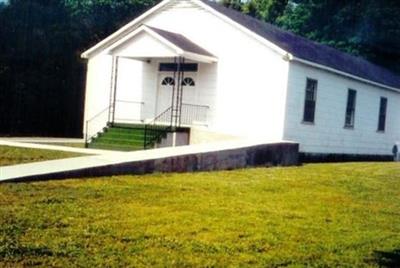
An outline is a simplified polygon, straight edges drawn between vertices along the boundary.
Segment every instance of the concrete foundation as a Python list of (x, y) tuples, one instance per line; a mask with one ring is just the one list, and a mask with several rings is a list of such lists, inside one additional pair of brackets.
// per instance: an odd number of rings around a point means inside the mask
[(189, 135), (188, 131), (186, 132), (175, 132), (167, 133), (167, 134), (166, 138), (163, 138), (160, 143), (156, 145), (156, 148), (177, 147), (175, 146), (184, 146), (189, 144)]
[(190, 130), (190, 137), (189, 144), (201, 144), (213, 142), (219, 142), (231, 140), (239, 140), (242, 138), (234, 136), (216, 132), (213, 132), (203, 128), (199, 127), (192, 127)]
[(349, 162), (372, 162), (379, 161), (384, 162), (393, 161), (394, 155), (378, 155), (356, 154), (331, 154), (309, 153), (299, 153), (299, 159), (300, 163), (326, 163)]

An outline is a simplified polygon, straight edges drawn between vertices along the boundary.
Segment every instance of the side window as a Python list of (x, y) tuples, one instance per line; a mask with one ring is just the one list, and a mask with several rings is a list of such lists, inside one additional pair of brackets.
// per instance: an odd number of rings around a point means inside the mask
[(353, 128), (355, 123), (355, 115), (356, 101), (356, 97), (357, 93), (356, 90), (350, 89), (348, 90), (347, 107), (346, 105), (345, 123), (345, 127), (348, 128)]
[(388, 98), (382, 97), (381, 96), (380, 101), (379, 115), (378, 122), (378, 131), (385, 131), (386, 120), (387, 104), (388, 100), (386, 99)]
[(170, 77), (166, 77), (162, 80), (161, 85), (168, 85), (173, 86), (175, 85), (175, 81), (174, 78)]
[(318, 80), (308, 79), (307, 80), (305, 92), (305, 100), (303, 118), (303, 122), (305, 122), (314, 123), (315, 115), (316, 102), (317, 92)]

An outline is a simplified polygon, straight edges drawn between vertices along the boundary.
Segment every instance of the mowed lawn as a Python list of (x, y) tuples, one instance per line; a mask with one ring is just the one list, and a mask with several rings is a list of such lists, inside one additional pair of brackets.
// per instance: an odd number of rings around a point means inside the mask
[(0, 166), (6, 166), (26, 163), (58, 159), (82, 156), (81, 154), (66, 152), (47, 150), (37, 149), (21, 148), (6, 146), (0, 146)]
[(126, 176), (80, 180), (51, 181), (21, 184), (0, 184), (0, 266), (85, 267), (240, 267), (246, 266), (267, 267), (376, 267), (381, 266), (400, 267), (400, 163), (348, 163), (344, 164), (318, 164), (287, 168), (259, 168), (233, 171), (186, 174), (159, 174), (143, 176)]

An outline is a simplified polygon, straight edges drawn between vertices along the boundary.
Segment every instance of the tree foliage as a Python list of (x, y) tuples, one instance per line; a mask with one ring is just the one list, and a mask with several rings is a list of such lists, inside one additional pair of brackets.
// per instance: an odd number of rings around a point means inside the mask
[(363, 57), (375, 63), (390, 69), (400, 74), (400, 16), (400, 2), (396, 0), (339, 0), (249, 0), (245, 1), (235, 0), (222, 0), (224, 5), (241, 11), (249, 15), (264, 21), (272, 23), (312, 40), (331, 46), (352, 54)]
[(85, 73), (85, 62), (79, 57), (82, 51), (104, 38), (128, 20), (132, 19), (144, 10), (155, 4), (156, 0), (10, 0), (9, 4), (0, 6), (0, 75), (0, 134), (19, 135), (32, 135), (77, 136), (81, 135), (83, 112)]
[(250, 15), (259, 19), (267, 22), (274, 23), (278, 18), (282, 16), (288, 3), (288, 0), (249, 0), (244, 4), (242, 9), (244, 13)]
[(288, 3), (288, 0), (250, 0), (246, 1), (238, 0), (221, 0), (220, 3), (225, 6), (242, 12), (246, 14), (257, 18), (264, 21), (274, 23), (278, 17), (282, 16)]
[(291, 1), (287, 6), (283, 15), (277, 19), (275, 23), (291, 31), (316, 41), (332, 46), (349, 53), (364, 57), (376, 63), (400, 73), (400, 26), (400, 2), (396, 0), (349, 0), (345, 1), (329, 0), (298, 0), (296, 1)]
[(243, 4), (241, 0), (220, 0), (219, 3), (226, 7), (234, 9), (240, 11), (242, 11)]

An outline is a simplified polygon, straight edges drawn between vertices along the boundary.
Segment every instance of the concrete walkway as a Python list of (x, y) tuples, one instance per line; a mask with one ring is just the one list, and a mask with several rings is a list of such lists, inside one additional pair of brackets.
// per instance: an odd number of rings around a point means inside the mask
[(271, 165), (296, 165), (298, 160), (298, 144), (284, 141), (231, 141), (214, 143), (183, 146), (132, 152), (108, 152), (100, 155), (88, 156), (10, 166), (0, 167), (0, 182), (34, 181), (36, 180), (72, 178), (96, 176), (106, 176), (126, 174), (141, 174), (155, 172), (178, 172), (242, 168), (248, 166)]
[(64, 146), (54, 145), (35, 143), (31, 143), (7, 139), (7, 140), (0, 138), (0, 145), (7, 146), (17, 147), (22, 148), (41, 149), (46, 150), (53, 150), (58, 151), (71, 152), (85, 154), (97, 155), (102, 154), (109, 154), (122, 153), (118, 151), (101, 150), (97, 149), (93, 149), (81, 148)]
[(63, 138), (43, 137), (0, 137), (0, 140), (7, 141), (18, 142), (37, 143), (85, 143), (85, 140), (81, 138)]

